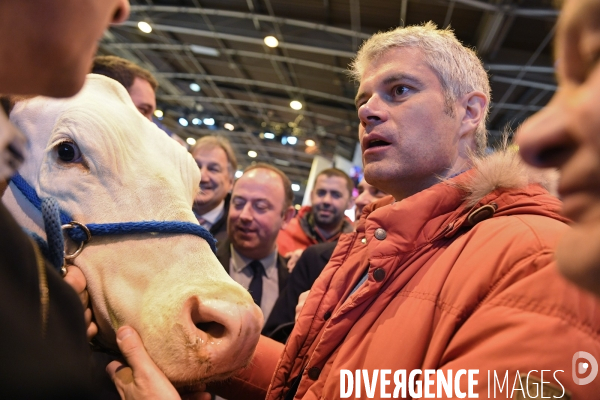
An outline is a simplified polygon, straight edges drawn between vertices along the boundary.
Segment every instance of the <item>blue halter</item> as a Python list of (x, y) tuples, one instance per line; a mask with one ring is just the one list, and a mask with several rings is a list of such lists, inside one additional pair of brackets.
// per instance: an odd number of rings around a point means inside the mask
[[(149, 233), (184, 234), (190, 234), (198, 236), (208, 242), (212, 251), (216, 254), (216, 241), (209, 231), (197, 224), (179, 221), (150, 221), (92, 224), (83, 225), (75, 222), (66, 212), (59, 210), (55, 200), (40, 199), (34, 188), (29, 185), (18, 172), (12, 177), (11, 181), (33, 206), (42, 212), (47, 232), (49, 221), (56, 220), (59, 224), (71, 226), (67, 231), (69, 236), (78, 246), (95, 236), (102, 236)], [(64, 255), (64, 246), (60, 245), (61, 241), (57, 242), (55, 237), (48, 237), (49, 242), (55, 242), (49, 246), (39, 236), (34, 234), (34, 238), (46, 253), (52, 253), (52, 247), (61, 246), (60, 252)], [(49, 258), (55, 266), (57, 257), (50, 254)], [(56, 217), (52, 217), (55, 212)], [(62, 258), (60, 262), (62, 267)], [(62, 240), (62, 232), (60, 235)]]

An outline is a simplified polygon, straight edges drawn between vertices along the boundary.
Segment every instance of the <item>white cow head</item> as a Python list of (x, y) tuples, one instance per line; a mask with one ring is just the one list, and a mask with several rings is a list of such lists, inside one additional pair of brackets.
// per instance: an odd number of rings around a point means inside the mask
[[(230, 278), (213, 254), (207, 242), (197, 236), (176, 234), (142, 234), (93, 238), (73, 262), (84, 271), (100, 331), (98, 338), (103, 345), (116, 349), (114, 330), (125, 324), (133, 326), (140, 334), (151, 357), (175, 384), (185, 384), (196, 381), (222, 378), (249, 362), (257, 342), (262, 324), (262, 314), (248, 293)], [(193, 159), (183, 148), (137, 111), (125, 89), (115, 81), (99, 75), (89, 75), (83, 90), (73, 98), (61, 100), (38, 97), (18, 102), (9, 116), (11, 121), (24, 132), (30, 143), (28, 158), (19, 171), (21, 175), (37, 192), (40, 197), (55, 197), (63, 210), (83, 224), (157, 220), (197, 222), (191, 208), (195, 193), (199, 189), (200, 172)], [(27, 202), (12, 183), (2, 199), (24, 227), (44, 236), (41, 214)]]

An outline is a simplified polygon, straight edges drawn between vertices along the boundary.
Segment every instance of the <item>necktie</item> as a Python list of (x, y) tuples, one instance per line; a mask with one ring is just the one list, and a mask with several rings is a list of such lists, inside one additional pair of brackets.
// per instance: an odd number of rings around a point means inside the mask
[(197, 219), (199, 224), (205, 228), (205, 229), (210, 230), (211, 224), (203, 218), (198, 216)]
[(262, 277), (265, 273), (264, 267), (260, 261), (254, 259), (248, 266), (253, 270), (253, 276), (248, 288), (249, 291), (255, 303), (260, 307), (261, 303), (263, 284)]

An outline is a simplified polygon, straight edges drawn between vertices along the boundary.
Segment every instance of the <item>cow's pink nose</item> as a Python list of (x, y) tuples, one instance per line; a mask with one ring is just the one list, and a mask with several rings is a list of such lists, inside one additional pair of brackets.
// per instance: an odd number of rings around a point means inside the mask
[[(195, 349), (197, 353), (209, 358), (214, 367), (218, 370), (221, 363), (227, 364), (228, 370), (234, 363), (239, 362), (239, 367), (243, 367), (251, 355), (257, 343), (263, 323), (262, 311), (252, 302), (232, 302), (220, 299), (201, 299), (197, 297), (191, 297), (184, 307), (184, 315), (188, 315), (188, 332), (195, 332), (195, 338), (190, 338), (190, 342), (199, 344)], [(237, 360), (241, 356), (246, 356), (244, 360)]]

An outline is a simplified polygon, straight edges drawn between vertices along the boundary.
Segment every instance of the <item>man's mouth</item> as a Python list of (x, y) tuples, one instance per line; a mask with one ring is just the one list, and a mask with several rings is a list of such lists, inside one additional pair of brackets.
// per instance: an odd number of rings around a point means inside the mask
[(369, 142), (367, 148), (369, 148), (380, 147), (389, 145), (390, 143), (387, 142), (379, 139), (376, 139)]

